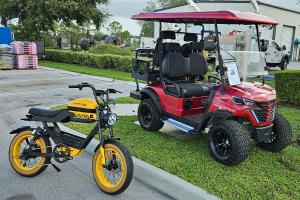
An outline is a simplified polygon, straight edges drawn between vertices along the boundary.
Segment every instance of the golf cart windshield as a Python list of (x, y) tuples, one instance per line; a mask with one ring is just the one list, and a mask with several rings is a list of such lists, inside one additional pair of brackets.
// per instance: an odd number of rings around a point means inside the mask
[[(267, 75), (269, 73), (265, 69), (266, 67), (265, 54), (258, 49), (265, 47), (260, 47), (258, 42), (259, 38), (255, 30), (255, 26), (243, 25), (234, 25), (230, 27), (229, 31), (222, 31), (224, 35), (220, 35), (220, 44), (221, 54), (223, 58), (226, 67), (226, 62), (230, 62), (232, 60), (236, 61), (240, 76), (245, 79), (247, 77), (254, 77), (263, 75)], [(273, 31), (269, 29), (271, 28), (261, 26), (259, 30), (266, 29), (263, 31)], [(224, 25), (220, 25), (218, 30), (226, 30), (226, 26), (225, 28)]]

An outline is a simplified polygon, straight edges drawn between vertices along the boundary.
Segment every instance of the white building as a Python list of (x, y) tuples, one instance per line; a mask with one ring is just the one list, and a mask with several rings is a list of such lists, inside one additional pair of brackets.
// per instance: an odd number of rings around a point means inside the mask
[[(299, 60), (299, 56), (298, 49), (296, 45), (294, 45), (294, 41), (299, 38), (300, 40), (300, 7), (296, 7), (296, 3), (294, 0), (290, 1), (283, 1), (286, 2), (282, 4), (274, 3), (272, 2), (280, 2), (280, 0), (275, 1), (267, 0), (262, 1), (246, 0), (194, 0), (194, 1), (201, 11), (229, 10), (236, 11), (243, 11), (259, 13), (263, 15), (269, 16), (277, 20), (279, 23), (275, 29), (270, 30), (266, 29), (262, 30), (262, 38), (267, 39), (271, 39), (276, 40), (278, 44), (286, 46), (288, 51), (290, 51), (295, 59)], [(159, 10), (156, 12), (194, 12), (196, 8), (194, 8), (188, 4), (184, 6)], [(158, 36), (158, 23), (155, 27), (155, 38), (159, 37)], [(227, 33), (233, 30), (224, 31), (227, 29), (221, 28), (222, 32), (226, 34)], [(286, 4), (291, 7), (290, 8), (282, 6)]]

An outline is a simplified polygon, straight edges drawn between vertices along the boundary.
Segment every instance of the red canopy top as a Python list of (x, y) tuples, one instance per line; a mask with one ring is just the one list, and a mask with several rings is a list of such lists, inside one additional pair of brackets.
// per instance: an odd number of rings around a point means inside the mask
[(269, 17), (249, 12), (233, 11), (206, 11), (204, 12), (184, 12), (162, 13), (141, 13), (137, 15), (132, 16), (132, 19), (137, 20), (154, 21), (158, 21), (172, 23), (190, 23), (194, 24), (196, 23), (209, 24), (213, 24), (215, 21), (219, 24), (264, 24), (277, 25), (278, 23), (277, 21)]

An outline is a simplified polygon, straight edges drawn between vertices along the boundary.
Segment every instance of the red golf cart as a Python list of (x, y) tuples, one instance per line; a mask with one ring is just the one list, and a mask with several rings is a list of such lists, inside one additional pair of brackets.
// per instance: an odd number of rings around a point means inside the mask
[[(150, 13), (141, 13), (132, 17), (132, 19), (159, 22), (160, 26), (160, 32), (155, 49), (137, 49), (132, 73), (137, 85), (137, 90), (131, 92), (131, 97), (141, 100), (138, 111), (138, 118), (142, 128), (149, 131), (158, 131), (165, 124), (171, 125), (189, 134), (199, 134), (203, 132), (208, 132), (208, 145), (209, 151), (213, 158), (224, 165), (236, 165), (245, 160), (251, 148), (251, 139), (259, 146), (267, 151), (276, 152), (282, 151), (290, 142), (292, 132), (288, 121), (282, 116), (276, 112), (276, 91), (263, 83), (257, 83), (243, 82), (239, 77), (234, 56), (227, 52), (232, 57), (230, 61), (224, 59), (221, 53), (219, 24), (228, 24), (253, 26), (257, 34), (256, 41), (260, 41), (259, 34), (260, 25), (276, 26), (277, 22), (271, 18), (253, 13), (233, 11), (215, 11), (211, 12)], [(195, 33), (183, 31), (162, 30), (163, 23), (188, 24), (202, 27), (201, 33)], [(202, 51), (216, 51), (218, 63), (217, 71), (219, 76), (208, 76), (208, 66), (203, 54)], [(137, 80), (142, 80), (148, 83), (146, 87), (141, 89)], [(184, 44), (174, 42), (179, 35), (183, 36)], [(208, 24), (213, 25), (214, 30), (205, 30)], [(262, 49), (262, 44), (257, 42), (258, 50)], [(140, 56), (148, 56), (148, 60), (140, 59)], [(204, 81), (206, 75), (209, 81)], [(235, 81), (230, 80), (235, 77)]]

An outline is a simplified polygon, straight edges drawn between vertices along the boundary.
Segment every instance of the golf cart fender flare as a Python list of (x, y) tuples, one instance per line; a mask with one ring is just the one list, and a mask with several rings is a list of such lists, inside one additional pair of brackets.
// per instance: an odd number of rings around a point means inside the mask
[(159, 113), (162, 113), (162, 109), (160, 104), (160, 100), (155, 91), (156, 90), (154, 90), (150, 88), (143, 88), (140, 93), (141, 95), (141, 100), (148, 98), (152, 99), (153, 103), (154, 103), (155, 107)]
[(119, 139), (116, 138), (106, 138), (101, 141), (100, 142), (96, 147), (94, 150), (94, 153), (96, 153), (100, 147), (101, 146), (107, 144), (105, 143), (113, 142)]
[(219, 121), (227, 120), (228, 119), (232, 119), (233, 117), (232, 113), (228, 111), (220, 110), (216, 110), (218, 111), (213, 112), (211, 117), (208, 121), (206, 125), (206, 127), (208, 126), (212, 126), (216, 125)]
[(20, 127), (16, 129), (11, 131), (9, 134), (14, 134), (12, 135), (18, 134), (25, 131), (33, 131), (34, 129), (32, 127), (28, 126), (23, 126), (21, 127)]
[(282, 58), (280, 63), (283, 63), (284, 59), (287, 59), (288, 65), (289, 63), (289, 57), (286, 53)]

